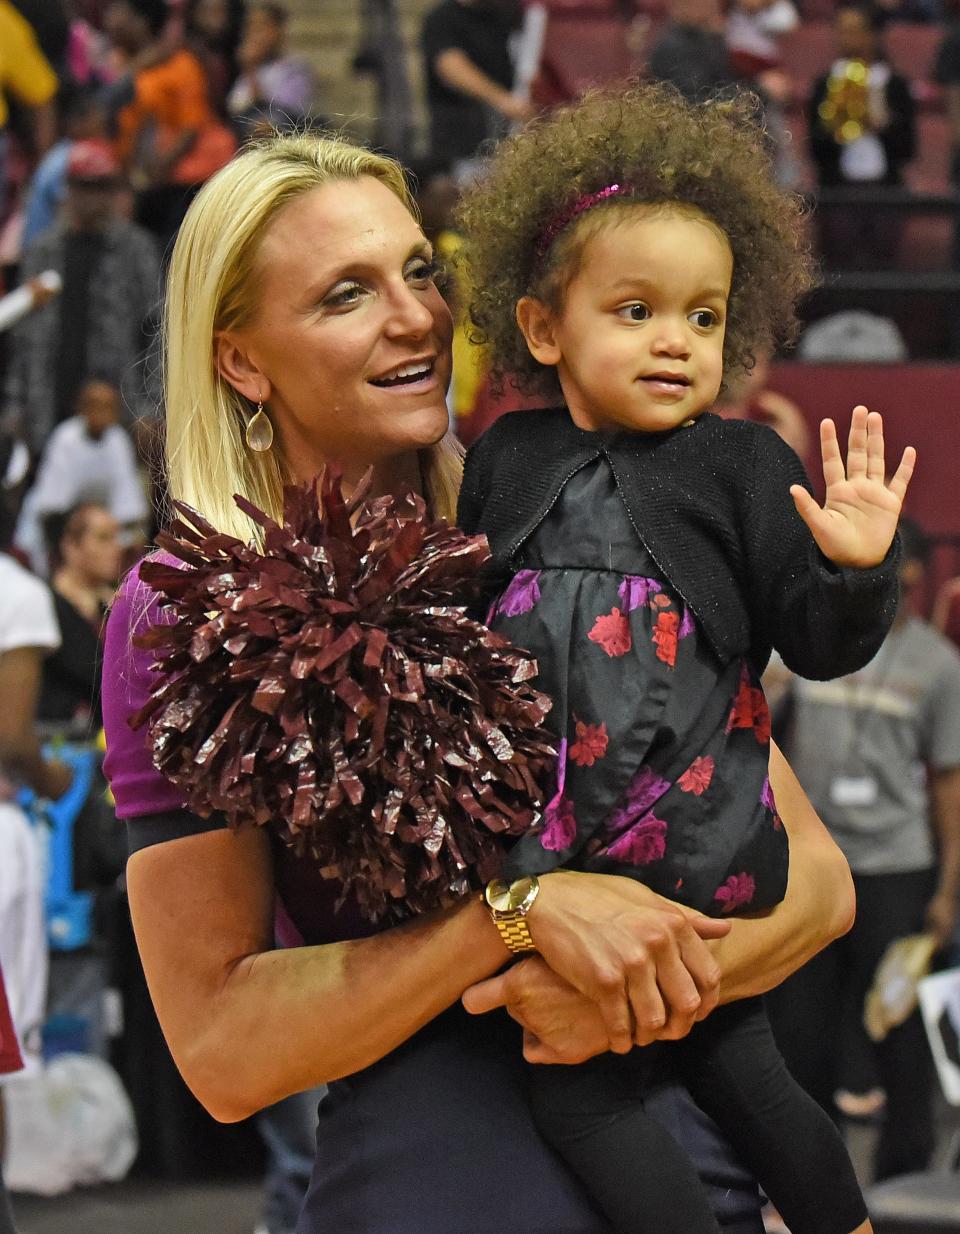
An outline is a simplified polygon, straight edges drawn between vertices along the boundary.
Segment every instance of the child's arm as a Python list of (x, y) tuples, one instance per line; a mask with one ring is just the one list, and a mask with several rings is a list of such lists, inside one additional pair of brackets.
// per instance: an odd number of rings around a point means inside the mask
[(822, 438), (827, 496), (823, 509), (817, 505), (799, 459), (772, 432), (752, 425), (755, 435), (754, 477), (744, 507), (744, 547), (747, 569), (747, 598), (758, 644), (774, 645), (789, 669), (811, 679), (827, 679), (857, 671), (877, 653), (896, 612), (899, 595), (899, 545), (894, 536), (902, 502), (913, 467), (915, 452), (908, 448), (892, 482), (885, 484), (882, 421), (859, 406), (853, 416), (847, 465), (841, 458), (832, 422), (825, 422)]

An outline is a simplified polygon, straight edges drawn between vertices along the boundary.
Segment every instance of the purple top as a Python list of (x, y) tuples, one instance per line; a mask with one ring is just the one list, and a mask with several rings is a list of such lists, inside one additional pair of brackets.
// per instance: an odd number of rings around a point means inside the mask
[[(126, 576), (111, 607), (105, 634), (102, 695), (104, 727), (107, 745), (103, 768), (115, 798), (117, 818), (130, 819), (185, 809), (179, 790), (155, 768), (147, 741), (147, 728), (132, 730), (127, 719), (149, 701), (152, 681), (152, 652), (133, 645), (132, 636), (163, 619), (153, 590), (139, 579), (139, 565)], [(278, 841), (274, 845), (276, 891), (279, 897), (276, 925), (281, 939), (286, 945), (327, 942), (368, 936), (378, 931), (360, 916), (355, 903), (349, 898), (339, 913), (334, 908), (341, 889), (335, 881), (323, 879), (309, 858), (300, 858)], [(174, 565), (180, 564), (170, 554), (159, 553), (150, 558)]]
[[(185, 805), (178, 789), (155, 769), (146, 742), (147, 728), (133, 730), (126, 719), (148, 702), (150, 695), (152, 655), (149, 651), (133, 646), (132, 636), (160, 620), (156, 595), (140, 578), (138, 565), (124, 579), (112, 605), (106, 627), (103, 661), (103, 715), (107, 749), (103, 767), (115, 798), (117, 818), (123, 819), (181, 809)], [(158, 553), (157, 558), (176, 564), (174, 558)]]

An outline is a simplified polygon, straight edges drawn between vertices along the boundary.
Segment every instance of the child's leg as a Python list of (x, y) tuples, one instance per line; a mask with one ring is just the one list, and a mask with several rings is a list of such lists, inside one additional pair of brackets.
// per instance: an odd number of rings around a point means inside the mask
[(792, 1234), (851, 1234), (869, 1228), (865, 1204), (842, 1138), (830, 1118), (791, 1077), (775, 1044), (761, 999), (749, 999), (721, 1007), (676, 1045), (680, 1073), (696, 1101), (720, 1126), (783, 1217)]
[(530, 1069), (532, 1105), (537, 1128), (584, 1184), (591, 1197), (609, 1220), (616, 1234), (719, 1234), (719, 1228), (692, 1162), (671, 1135), (644, 1111), (642, 1097), (650, 1069), (636, 1051), (629, 1056), (605, 1055), (576, 1067), (535, 1066)]

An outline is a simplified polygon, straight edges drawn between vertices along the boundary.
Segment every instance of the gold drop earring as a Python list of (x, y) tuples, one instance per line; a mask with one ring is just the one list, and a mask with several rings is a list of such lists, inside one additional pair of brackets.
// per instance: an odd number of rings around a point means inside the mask
[(263, 407), (263, 402), (259, 399), (256, 412), (247, 422), (245, 430), (245, 440), (248, 447), (257, 452), (264, 452), (270, 449), (273, 443), (274, 433), (272, 424)]

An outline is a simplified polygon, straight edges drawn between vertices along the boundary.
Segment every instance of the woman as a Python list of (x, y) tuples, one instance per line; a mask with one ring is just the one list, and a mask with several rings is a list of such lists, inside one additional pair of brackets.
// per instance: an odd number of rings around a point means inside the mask
[[(339, 1079), (322, 1107), (317, 1165), (297, 1234), (332, 1228), (379, 1234), (487, 1234), (507, 1223), (532, 1232), (601, 1234), (603, 1221), (533, 1132), (521, 1082), (521, 1035), (503, 1014), (464, 1016), (460, 996), (475, 1014), (503, 1005), (525, 1030), (524, 1053), (534, 1061), (574, 1062), (602, 1051), (678, 1037), (717, 1003), (770, 988), (851, 923), (850, 876), (781, 757), (775, 754), (770, 773), (792, 837), (794, 876), (785, 902), (765, 918), (719, 923), (679, 909), (630, 880), (560, 872), (546, 876), (528, 921), (539, 954), (497, 976), (510, 956), (480, 899), (372, 936), (348, 910), (333, 914), (336, 891), (261, 831), (236, 834), (189, 815), (125, 722), (148, 694), (148, 658), (130, 646), (131, 629), (150, 615), (147, 591), (131, 578), (115, 604), (107, 633), (104, 715), (109, 745), (107, 771), (131, 837), (128, 889), (139, 946), (165, 1035), (189, 1085), (215, 1117), (236, 1120), (292, 1092)], [(460, 452), (446, 433), (452, 321), (433, 280), (432, 253), (418, 225), (401, 171), (380, 156), (319, 138), (289, 137), (250, 148), (205, 187), (188, 213), (171, 262), (165, 341), (170, 491), (202, 511), (220, 530), (248, 537), (254, 529), (231, 501), (235, 492), (276, 513), (283, 479), (309, 480), (332, 458), (352, 484), (371, 466), (379, 493), (407, 482), (424, 491), (435, 513), (452, 519), (460, 473)], [(277, 900), (293, 923), (303, 946), (271, 950)], [(754, 1214), (731, 1214), (728, 1229), (761, 1229)]]

